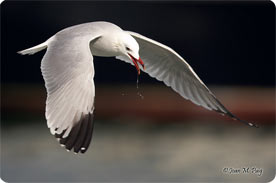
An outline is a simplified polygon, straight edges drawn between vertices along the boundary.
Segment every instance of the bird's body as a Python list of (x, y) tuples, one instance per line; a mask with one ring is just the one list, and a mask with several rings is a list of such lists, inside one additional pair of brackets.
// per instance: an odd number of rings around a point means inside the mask
[(194, 103), (207, 109), (216, 111), (253, 126), (254, 124), (245, 122), (236, 117), (223, 106), (200, 79), (186, 61), (172, 49), (160, 43), (136, 33), (123, 30), (118, 26), (108, 22), (91, 22), (70, 27), (62, 30), (50, 38), (45, 42), (39, 45), (19, 52), (21, 54), (33, 54), (43, 49), (48, 48), (42, 60), (41, 69), (47, 90), (46, 113), (47, 124), (50, 130), (68, 150), (74, 149), (76, 153), (80, 152), (84, 153), (88, 148), (92, 137), (93, 125), (94, 97), (95, 97), (94, 74), (93, 56), (115, 57), (135, 66), (139, 75), (141, 70), (145, 72), (169, 86), (183, 97), (190, 100)]

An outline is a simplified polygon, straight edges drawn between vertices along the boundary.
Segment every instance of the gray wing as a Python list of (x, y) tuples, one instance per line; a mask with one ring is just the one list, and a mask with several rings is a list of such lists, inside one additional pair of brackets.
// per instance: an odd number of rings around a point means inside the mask
[[(158, 42), (141, 35), (133, 32), (127, 31), (130, 35), (134, 37), (138, 43), (140, 47), (139, 53), (141, 58), (144, 62), (145, 66), (145, 70), (141, 69), (152, 77), (156, 78), (157, 80), (162, 81), (183, 97), (193, 102), (194, 103), (207, 109), (216, 111), (222, 114), (226, 114), (232, 118), (238, 120), (247, 124), (254, 127), (254, 124), (241, 120), (226, 109), (219, 101), (215, 96), (207, 87), (201, 80), (186, 61), (172, 49)], [(123, 59), (128, 62), (125, 58), (118, 58)]]
[(56, 136), (63, 147), (64, 145), (67, 150), (73, 149), (76, 153), (80, 152), (84, 153), (87, 149), (91, 141), (93, 128), (93, 116), (94, 104), (95, 90), (93, 77), (94, 77), (93, 57), (90, 50), (89, 44), (91, 40), (96, 39), (100, 35), (90, 36), (81, 35), (79, 36), (70, 36), (66, 32), (57, 34), (51, 38), (47, 46), (47, 51), (42, 60), (41, 69), (47, 90), (46, 113), (47, 124), (52, 134)]

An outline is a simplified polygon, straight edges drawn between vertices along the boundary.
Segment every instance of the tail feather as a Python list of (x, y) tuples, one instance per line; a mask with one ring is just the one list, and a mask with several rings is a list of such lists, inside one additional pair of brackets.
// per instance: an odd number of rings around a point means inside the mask
[(25, 54), (31, 55), (36, 53), (46, 48), (47, 48), (47, 41), (45, 42), (33, 47), (20, 51), (16, 52), (22, 55), (27, 55)]

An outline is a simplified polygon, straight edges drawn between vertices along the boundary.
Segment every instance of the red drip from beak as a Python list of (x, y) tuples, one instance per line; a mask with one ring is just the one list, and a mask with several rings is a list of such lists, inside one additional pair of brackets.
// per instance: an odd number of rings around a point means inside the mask
[(145, 71), (145, 67), (143, 62), (139, 56), (139, 59), (134, 58), (131, 54), (128, 54), (131, 58), (137, 70), (139, 76), (140, 74), (140, 68), (138, 64), (139, 63), (143, 68)]

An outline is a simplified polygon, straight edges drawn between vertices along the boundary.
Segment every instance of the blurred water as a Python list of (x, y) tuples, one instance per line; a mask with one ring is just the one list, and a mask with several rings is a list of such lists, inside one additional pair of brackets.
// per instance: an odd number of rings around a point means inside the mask
[[(130, 118), (125, 120), (103, 121), (96, 121), (92, 144), (86, 154), (76, 154), (66, 152), (49, 132), (44, 121), (39, 121), (35, 124), (32, 123), (6, 126), (2, 127), (1, 160), (1, 178), (7, 182), (20, 181), (28, 182), (75, 181), (115, 181), (119, 182), (126, 181), (209, 181), (242, 181), (267, 182), (275, 176), (275, 131), (273, 126), (264, 126), (258, 129), (252, 128), (241, 124), (234, 126), (224, 123), (215, 123), (191, 121), (190, 123), (150, 123), (144, 120), (136, 121), (132, 123)], [(222, 168), (232, 168), (239, 169), (256, 167), (263, 171), (261, 175), (250, 172), (244, 173), (230, 174), (230, 170), (224, 173)]]

